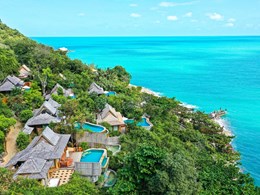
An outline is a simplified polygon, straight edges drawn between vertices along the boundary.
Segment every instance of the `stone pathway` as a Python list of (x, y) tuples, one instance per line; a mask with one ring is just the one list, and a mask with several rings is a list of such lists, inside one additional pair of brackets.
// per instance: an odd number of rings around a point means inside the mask
[(9, 133), (7, 135), (5, 141), (6, 139), (6, 151), (7, 155), (2, 159), (4, 160), (3, 165), (5, 165), (17, 152), (16, 144), (16, 140), (21, 129), (22, 129), (22, 125), (18, 120), (15, 125), (11, 127)]
[(64, 184), (68, 183), (71, 178), (73, 173), (74, 173), (74, 170), (72, 169), (59, 169), (52, 173), (51, 178), (55, 178), (59, 179), (59, 186)]

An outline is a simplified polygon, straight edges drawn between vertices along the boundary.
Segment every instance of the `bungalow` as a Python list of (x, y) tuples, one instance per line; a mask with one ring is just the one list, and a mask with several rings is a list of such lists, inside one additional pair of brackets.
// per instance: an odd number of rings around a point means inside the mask
[(17, 170), (13, 177), (16, 178), (19, 176), (39, 180), (42, 184), (47, 185), (50, 178), (50, 170), (60, 168), (60, 162), (65, 153), (66, 147), (71, 135), (67, 134), (58, 134), (54, 132), (47, 126), (40, 136), (36, 136), (32, 141), (27, 147), (27, 148), (17, 153), (5, 166), (10, 168), (15, 167)]
[(21, 88), (24, 84), (24, 82), (22, 80), (15, 76), (9, 76), (11, 75), (7, 76), (4, 80), (0, 85), (0, 92), (10, 92), (14, 89), (17, 88)]
[(58, 123), (60, 122), (60, 118), (58, 118), (58, 114), (59, 110), (58, 109), (61, 105), (59, 104), (51, 98), (47, 101), (45, 101), (39, 109), (35, 109), (33, 112), (33, 117), (28, 120), (25, 125), (22, 131), (27, 134), (31, 134), (35, 127), (36, 129), (39, 128), (40, 128), (43, 126), (48, 125), (51, 123)]
[(57, 83), (53, 88), (49, 94), (45, 96), (46, 101), (47, 100), (51, 98), (51, 95), (58, 95), (58, 90), (61, 89), (64, 96), (67, 97), (74, 97), (74, 93), (73, 93), (72, 89), (67, 89), (63, 88), (60, 84)]
[(22, 65), (19, 70), (19, 78), (27, 78), (30, 74), (31, 76), (31, 71), (26, 65)]
[[(58, 108), (59, 106), (55, 104), (59, 104), (51, 98), (50, 97), (49, 101), (45, 101), (39, 109), (35, 109), (33, 112), (35, 117), (36, 116), (43, 113), (47, 113), (53, 116), (57, 116), (58, 112)], [(52, 105), (53, 103), (54, 105), (54, 106)]]
[(117, 112), (113, 107), (108, 104), (106, 104), (104, 109), (98, 114), (97, 115), (97, 123), (99, 123), (106, 122), (111, 125), (114, 131), (118, 131), (123, 132), (125, 131), (125, 126), (126, 126), (124, 122), (123, 118), (120, 112)]
[(98, 85), (94, 82), (90, 85), (88, 92), (91, 93), (95, 93), (99, 95), (101, 95), (105, 93), (104, 89)]

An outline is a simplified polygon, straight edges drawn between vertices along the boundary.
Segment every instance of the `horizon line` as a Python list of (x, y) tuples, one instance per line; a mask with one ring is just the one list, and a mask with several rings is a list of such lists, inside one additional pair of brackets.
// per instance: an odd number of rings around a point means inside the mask
[(34, 38), (40, 37), (43, 38), (87, 38), (85, 37), (94, 38), (100, 38), (105, 37), (103, 38), (116, 37), (260, 37), (260, 35), (103, 35), (93, 36), (89, 35), (85, 36), (66, 36), (60, 35), (62, 36), (29, 36), (27, 37)]

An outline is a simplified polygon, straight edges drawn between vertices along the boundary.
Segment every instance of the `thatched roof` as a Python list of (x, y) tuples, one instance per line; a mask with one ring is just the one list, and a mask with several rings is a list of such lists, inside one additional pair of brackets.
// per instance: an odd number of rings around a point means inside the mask
[(46, 127), (42, 134), (40, 136), (36, 136), (32, 141), (27, 147), (27, 148), (17, 153), (6, 165), (6, 167), (8, 167), (12, 165), (14, 166), (15, 165), (19, 162), (24, 162), (30, 159), (41, 158), (39, 159), (50, 160), (62, 158), (61, 157), (66, 147), (71, 135), (69, 134), (58, 134), (54, 132), (48, 127)]
[(35, 158), (33, 159), (29, 159), (22, 164), (14, 175), (13, 177), (14, 179), (18, 177), (16, 176), (21, 176), (33, 179), (46, 179), (49, 170), (53, 165), (53, 161), (47, 161), (43, 159), (39, 158)]
[(61, 88), (64, 96), (67, 97), (71, 95), (72, 93), (73, 95), (73, 93), (72, 89), (66, 89), (59, 84), (57, 83), (53, 88), (49, 94), (45, 96), (45, 99), (50, 99), (52, 94), (57, 95), (58, 95), (58, 89)]
[(31, 70), (25, 65), (22, 65), (19, 70), (19, 77), (22, 78), (26, 78), (31, 74)]
[(0, 84), (0, 92), (9, 92), (16, 88), (16, 87), (20, 87), (23, 86), (24, 82), (22, 80), (15, 76), (10, 76), (10, 75), (6, 77), (4, 81)]
[(99, 95), (104, 94), (104, 89), (98, 85), (94, 82), (90, 85), (89, 90), (88, 92), (91, 93), (97, 93)]
[(55, 108), (58, 108), (62, 105), (60, 104), (51, 98), (47, 101)]
[(113, 126), (122, 125), (124, 125), (123, 117), (122, 117), (121, 113), (116, 111), (113, 107), (108, 104), (106, 104), (104, 109), (97, 115), (97, 121), (98, 123), (105, 122), (106, 122)]
[(27, 122), (22, 130), (22, 132), (23, 132), (30, 135), (34, 129), (34, 127), (29, 127), (27, 124)]
[(51, 122), (55, 123), (60, 122), (60, 119), (57, 117), (58, 113), (58, 109), (61, 105), (57, 102), (51, 98), (47, 101), (45, 101), (39, 109), (35, 109), (33, 112), (33, 117), (28, 120), (25, 125), (22, 131), (27, 134), (31, 134), (32, 130), (33, 132), (34, 127), (31, 126), (33, 126), (50, 124)]
[(59, 121), (61, 120), (56, 117), (54, 117), (47, 113), (43, 113), (45, 114), (40, 114), (33, 117), (27, 121), (27, 125), (30, 126), (46, 125), (50, 124), (51, 122), (56, 123), (61, 122)]
[(54, 132), (48, 127), (46, 127), (42, 134), (43, 137), (53, 145), (56, 145), (57, 144), (60, 137), (59, 136), (59, 135)]
[(47, 101), (45, 101), (40, 108), (35, 110), (34, 112), (34, 116), (36, 116), (44, 112), (50, 113), (49, 114), (54, 116), (55, 115), (56, 115), (58, 110), (56, 110), (58, 109), (54, 107)]

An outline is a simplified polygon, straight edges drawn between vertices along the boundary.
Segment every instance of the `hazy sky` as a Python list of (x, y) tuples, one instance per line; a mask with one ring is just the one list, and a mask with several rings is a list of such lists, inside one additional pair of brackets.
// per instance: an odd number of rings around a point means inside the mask
[(149, 0), (0, 0), (0, 17), (2, 21), (10, 26), (19, 30), (27, 36), (157, 36), (204, 35), (260, 35), (260, 0), (175, 0), (171, 1)]

